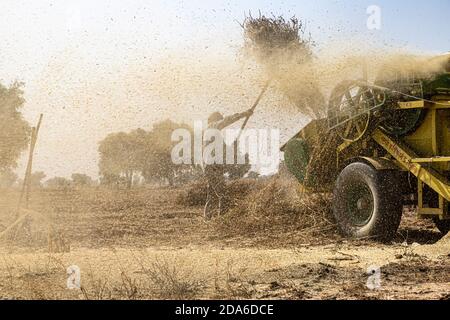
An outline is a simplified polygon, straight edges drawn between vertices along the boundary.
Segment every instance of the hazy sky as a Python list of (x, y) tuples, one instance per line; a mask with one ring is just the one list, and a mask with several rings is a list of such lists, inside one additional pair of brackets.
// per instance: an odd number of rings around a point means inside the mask
[[(213, 105), (226, 112), (244, 110), (256, 95), (257, 85), (240, 75), (244, 67), (237, 62), (236, 55), (242, 43), (242, 30), (239, 24), (248, 12), (290, 16), (294, 15), (306, 21), (308, 31), (316, 42), (318, 54), (333, 43), (366, 43), (376, 47), (391, 47), (406, 48), (412, 52), (442, 53), (450, 50), (449, 24), (450, 0), (414, 1), (399, 0), (367, 1), (295, 0), (291, 1), (133, 1), (107, 0), (83, 1), (58, 1), (38, 0), (32, 1), (0, 0), (0, 82), (7, 84), (16, 79), (24, 81), (27, 102), (23, 111), (29, 121), (35, 122), (39, 113), (44, 113), (42, 132), (37, 148), (35, 170), (43, 170), (50, 176), (69, 176), (73, 172), (85, 172), (93, 176), (97, 175), (97, 144), (107, 133), (140, 127), (148, 129), (153, 122), (169, 117), (186, 122), (205, 117), (205, 108)], [(282, 128), (285, 135), (295, 132), (305, 120), (301, 115), (274, 112), (266, 100), (266, 118), (273, 119), (269, 125)], [(372, 4), (381, 8), (381, 30), (369, 31), (366, 26), (367, 15), (366, 10)], [(284, 103), (274, 97), (271, 103)]]

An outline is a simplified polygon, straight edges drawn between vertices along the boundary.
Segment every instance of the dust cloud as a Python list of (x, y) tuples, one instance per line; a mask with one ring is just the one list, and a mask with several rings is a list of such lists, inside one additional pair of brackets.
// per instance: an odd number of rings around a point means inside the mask
[[(362, 65), (366, 63), (371, 81), (378, 76), (380, 68), (388, 62), (402, 69), (417, 68), (436, 71), (443, 67), (440, 59), (427, 64), (422, 63), (424, 58), (405, 59), (409, 54), (398, 49), (384, 51), (350, 40), (319, 48), (312, 46), (307, 59), (303, 58), (306, 53), (290, 49), (273, 51), (269, 59), (258, 59), (243, 50), (244, 43), (239, 47), (222, 46), (208, 47), (208, 43), (194, 43), (187, 50), (167, 49), (157, 55), (137, 54), (125, 60), (118, 60), (102, 56), (98, 59), (75, 47), (69, 47), (54, 56), (34, 82), (27, 84), (25, 89), (27, 102), (25, 113), (28, 120), (33, 124), (39, 113), (44, 113), (44, 121), (38, 143), (35, 169), (44, 171), (49, 176), (69, 176), (74, 172), (84, 172), (96, 178), (98, 171), (98, 142), (111, 132), (128, 131), (138, 128), (149, 129), (153, 123), (166, 119), (191, 124), (195, 121), (206, 119), (211, 112), (218, 111), (227, 114), (244, 111), (250, 107), (267, 81), (271, 80), (271, 84), (248, 127), (281, 129), (281, 143), (297, 132), (312, 118), (325, 117), (329, 92), (343, 79), (362, 79)], [(24, 172), (25, 154), (18, 172)]]
[[(353, 44), (344, 49), (340, 46), (335, 48), (329, 47), (321, 50), (320, 56), (314, 56), (307, 61), (301, 62), (303, 53), (297, 56), (289, 50), (278, 50), (271, 53), (270, 59), (261, 61), (268, 78), (272, 79), (277, 89), (289, 99), (297, 108), (300, 113), (312, 118), (321, 118), (326, 116), (326, 112), (329, 94), (339, 83), (345, 80), (363, 80), (366, 75), (368, 82), (397, 80), (399, 76), (407, 77), (413, 75), (422, 78), (429, 78), (437, 74), (445, 72), (449, 57), (447, 56), (417, 55), (400, 49), (382, 50), (369, 47), (365, 50), (361, 50), (362, 46), (358, 44)], [(357, 55), (353, 46), (359, 47)]]

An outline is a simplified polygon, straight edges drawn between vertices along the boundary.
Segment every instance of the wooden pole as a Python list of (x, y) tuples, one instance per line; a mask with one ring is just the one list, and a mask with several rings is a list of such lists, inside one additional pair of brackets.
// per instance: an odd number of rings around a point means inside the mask
[[(267, 90), (270, 84), (270, 81), (267, 81), (264, 86), (262, 90), (256, 100), (252, 106), (249, 110), (250, 111), (254, 112), (256, 108), (259, 104), (263, 96)], [(251, 116), (247, 116), (242, 125), (238, 136), (236, 140), (237, 141), (239, 140), (241, 135), (247, 124)]]
[(32, 168), (33, 156), (36, 144), (38, 134), (42, 122), (43, 114), (40, 115), (37, 126), (32, 128), (28, 161), (24, 179), (18, 205), (18, 209), (17, 216), (19, 213), (19, 211), (22, 204), (23, 198), (25, 195), (25, 208), (28, 209), (29, 201), (29, 197), (31, 185), (31, 180)]

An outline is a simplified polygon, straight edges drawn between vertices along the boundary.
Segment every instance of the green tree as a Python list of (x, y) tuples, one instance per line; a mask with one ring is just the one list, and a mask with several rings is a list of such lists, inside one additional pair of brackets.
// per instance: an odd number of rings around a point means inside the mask
[(172, 160), (171, 154), (176, 142), (172, 142), (172, 134), (175, 129), (185, 129), (192, 132), (192, 130), (187, 124), (178, 124), (170, 120), (166, 120), (155, 124), (146, 137), (145, 145), (140, 162), (142, 166), (142, 175), (146, 181), (158, 180), (159, 181), (165, 181), (172, 186), (179, 177), (188, 172), (193, 172), (193, 167), (189, 165), (175, 165)]
[(126, 185), (127, 183), (127, 181), (122, 177), (120, 175), (103, 172), (100, 177), (100, 183), (101, 185), (112, 186), (117, 186)]
[(126, 184), (128, 188), (131, 188), (134, 174), (140, 169), (137, 160), (137, 150), (140, 148), (134, 135), (129, 134), (122, 132), (118, 133), (110, 134), (105, 139), (100, 142), (99, 146), (100, 160), (99, 164), (100, 174), (103, 177), (102, 182), (107, 183), (113, 181), (111, 177), (121, 178), (125, 178)]
[(8, 169), (2, 169), (4, 170), (0, 170), (0, 188), (9, 188), (13, 186), (17, 181), (18, 177), (12, 170)]
[(6, 87), (0, 84), (0, 171), (17, 167), (17, 161), (21, 154), (27, 147), (29, 140), (30, 128), (28, 123), (24, 120), (20, 110), (23, 106), (25, 101), (23, 97), (24, 92), (22, 91), (23, 83), (15, 82), (10, 87)]
[(89, 186), (93, 185), (93, 181), (91, 177), (85, 174), (78, 173), (74, 173), (71, 177), (73, 185), (77, 187), (80, 187)]
[(99, 164), (101, 184), (122, 186), (124, 179), (127, 186), (130, 188), (133, 182), (133, 177), (139, 175), (145, 179), (146, 183), (154, 182), (165, 183), (172, 185), (176, 182), (183, 183), (191, 180), (200, 175), (200, 169), (198, 166), (186, 165), (177, 165), (172, 162), (172, 151), (177, 142), (172, 142), (172, 134), (174, 130), (182, 128), (188, 130), (192, 133), (192, 129), (188, 125), (182, 124), (178, 124), (170, 120), (166, 120), (155, 124), (149, 132), (142, 129), (133, 130), (129, 133), (120, 132), (108, 135), (105, 139), (100, 142), (99, 147), (100, 160)]
[(46, 174), (45, 173), (41, 171), (39, 171), (32, 173), (30, 176), (30, 186), (33, 188), (42, 188), (43, 184), (44, 183), (42, 183), (46, 176)]
[(55, 177), (46, 181), (45, 184), (47, 188), (56, 189), (67, 189), (71, 187), (72, 186), (72, 182), (68, 179), (61, 177)]

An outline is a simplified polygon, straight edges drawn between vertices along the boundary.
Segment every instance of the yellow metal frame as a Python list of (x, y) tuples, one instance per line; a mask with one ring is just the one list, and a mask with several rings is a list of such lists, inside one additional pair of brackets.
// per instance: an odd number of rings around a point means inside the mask
[(413, 109), (424, 108), (425, 106), (425, 101), (421, 100), (417, 100), (419, 101), (414, 101), (398, 102), (397, 105), (398, 105), (400, 109)]
[(423, 158), (418, 158), (412, 159), (412, 162), (415, 163), (427, 163), (446, 162), (450, 162), (450, 156), (439, 156), (435, 157)]
[(418, 109), (422, 108), (433, 109), (446, 109), (450, 108), (450, 97), (444, 96), (435, 96), (432, 101), (428, 101), (422, 100), (413, 101), (397, 102), (398, 107), (401, 109)]
[(448, 218), (448, 209), (446, 205), (446, 202), (442, 195), (439, 194), (439, 206), (438, 208), (434, 208), (424, 207), (423, 202), (423, 182), (419, 180), (418, 181), (418, 212), (419, 216), (426, 216), (431, 215), (438, 216), (442, 220)]
[[(419, 215), (438, 215), (442, 219), (446, 219), (450, 218), (447, 211), (447, 206), (445, 206), (445, 201), (450, 202), (450, 184), (445, 177), (438, 173), (435, 169), (426, 167), (422, 165), (424, 159), (417, 156), (414, 151), (402, 143), (391, 138), (380, 130), (376, 129), (372, 135), (373, 139), (391, 155), (396, 159), (399, 164), (418, 178), (418, 193)], [(439, 208), (427, 208), (423, 206), (423, 184), (425, 184), (439, 194)], [(445, 157), (437, 157), (439, 159)]]
[[(440, 155), (440, 152), (448, 153), (449, 148), (442, 146), (447, 146), (449, 139), (449, 134), (443, 141), (440, 136), (441, 124), (439, 120), (442, 115), (439, 110), (446, 109), (450, 109), (450, 96), (436, 96), (429, 100), (420, 100), (414, 101), (398, 102), (399, 109), (414, 109), (425, 108), (430, 111), (420, 131), (418, 131), (409, 136), (405, 137), (405, 141), (399, 141), (390, 137), (379, 129), (375, 129), (372, 133), (373, 140), (386, 150), (388, 154), (396, 160), (400, 167), (416, 176), (418, 180), (418, 214), (420, 217), (433, 216), (437, 216), (441, 219), (450, 219), (450, 214), (448, 206), (450, 202), (450, 181), (439, 172), (449, 170), (450, 166), (450, 155)], [(439, 198), (439, 208), (434, 208), (425, 207), (423, 202), (424, 190), (424, 184), (436, 192)], [(337, 147), (337, 164), (339, 168), (340, 154), (354, 143), (346, 141)], [(422, 157), (418, 156), (412, 148), (420, 150), (425, 149)], [(446, 122), (449, 129), (450, 127), (450, 122)]]
[[(450, 164), (450, 156), (440, 156), (440, 148), (438, 135), (438, 110), (445, 109), (450, 109), (450, 96), (434, 96), (431, 101), (420, 100), (414, 101), (398, 102), (399, 109), (412, 109), (425, 108), (429, 110), (430, 114), (430, 120), (426, 125), (431, 134), (431, 152), (433, 156), (423, 157), (418, 157), (416, 153), (404, 144), (391, 138), (378, 129), (374, 131), (372, 135), (373, 139), (398, 161), (399, 164), (418, 178), (418, 212), (419, 216), (427, 216), (432, 215), (437, 216), (441, 219), (450, 219), (447, 202), (450, 202), (450, 182), (435, 169)], [(439, 208), (434, 208), (424, 207), (423, 198), (423, 189), (424, 183), (438, 194), (439, 200)]]

